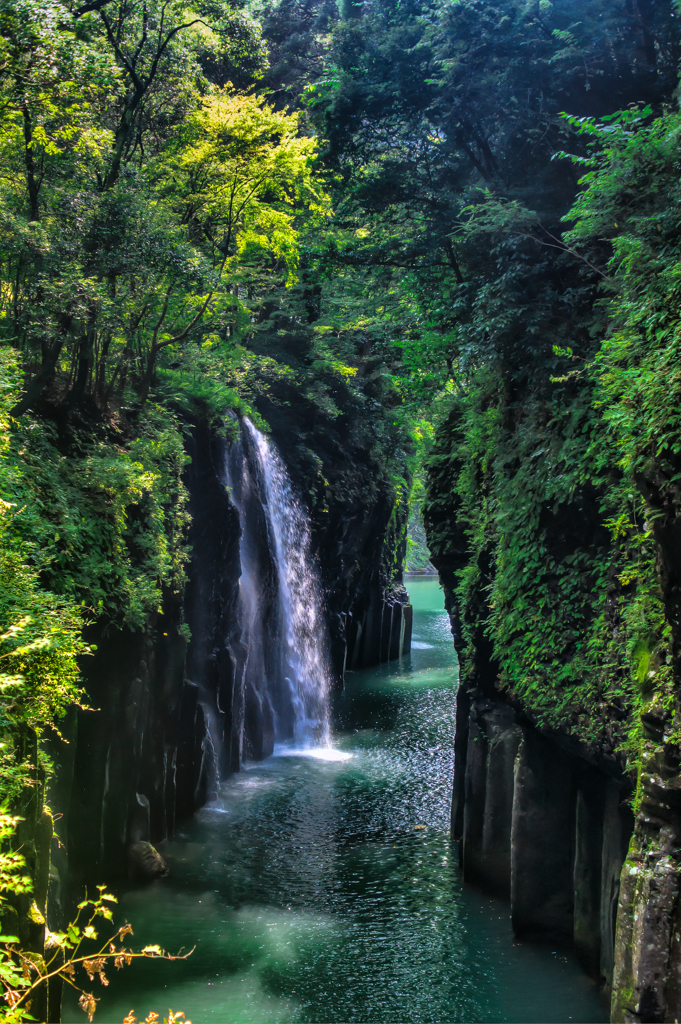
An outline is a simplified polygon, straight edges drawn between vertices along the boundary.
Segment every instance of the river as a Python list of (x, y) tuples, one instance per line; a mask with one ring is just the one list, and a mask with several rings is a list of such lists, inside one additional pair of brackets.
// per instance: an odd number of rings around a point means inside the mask
[[(171, 952), (196, 945), (191, 958), (172, 964), (142, 961), (113, 976), (110, 988), (94, 992), (101, 999), (95, 1020), (120, 1022), (132, 1006), (141, 1019), (150, 1011), (182, 1010), (196, 1024), (277, 1024), (287, 1022), (595, 1022), (608, 1020), (596, 988), (573, 959), (556, 950), (512, 941), (508, 904), (486, 898), (461, 882), (456, 853), (448, 834), (452, 776), (456, 662), (440, 587), (431, 577), (408, 581), (414, 612), (414, 650), (401, 662), (347, 675), (345, 691), (335, 697), (332, 710), (333, 746), (316, 755), (279, 747), (269, 759), (249, 766), (222, 786), (218, 801), (204, 808), (161, 848), (172, 874), (148, 886), (128, 885), (117, 890), (120, 901), (118, 919), (132, 922), (136, 943), (158, 942)], [(85, 1019), (73, 1002), (65, 1001), (65, 1021)]]

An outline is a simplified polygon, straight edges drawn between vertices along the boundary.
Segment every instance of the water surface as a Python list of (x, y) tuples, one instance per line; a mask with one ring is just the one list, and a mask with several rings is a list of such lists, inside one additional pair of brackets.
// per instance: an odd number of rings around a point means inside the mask
[[(140, 962), (113, 978), (94, 1019), (119, 1022), (133, 1006), (141, 1019), (150, 1011), (182, 1010), (196, 1024), (284, 1024), (362, 1022), (594, 1022), (607, 1020), (595, 988), (573, 960), (551, 949), (512, 942), (508, 904), (487, 899), (462, 884), (455, 851), (448, 836), (452, 775), (456, 660), (438, 581), (422, 577), (408, 582), (415, 611), (413, 653), (400, 663), (348, 674), (345, 692), (334, 700), (334, 747), (315, 756), (280, 747), (267, 761), (251, 765), (223, 786), (217, 803), (200, 811), (163, 850), (172, 875), (147, 887), (129, 887), (119, 892), (121, 915), (134, 925), (136, 942), (158, 942), (171, 951), (196, 944), (190, 960), (169, 964)], [(77, 1009), (64, 1020), (85, 1019)]]

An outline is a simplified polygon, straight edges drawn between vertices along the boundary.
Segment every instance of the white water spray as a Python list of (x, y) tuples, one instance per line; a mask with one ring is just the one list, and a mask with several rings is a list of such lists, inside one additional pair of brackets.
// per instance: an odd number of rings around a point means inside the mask
[(294, 744), (304, 747), (326, 748), (330, 745), (329, 698), (331, 676), (328, 658), (328, 636), (322, 608), (321, 589), (312, 554), (309, 525), (306, 513), (294, 491), (285, 466), (274, 445), (246, 418), (244, 423), (255, 448), (261, 478), (262, 494), (277, 572), (282, 635), (281, 656), (282, 681), (289, 687), (294, 713)]

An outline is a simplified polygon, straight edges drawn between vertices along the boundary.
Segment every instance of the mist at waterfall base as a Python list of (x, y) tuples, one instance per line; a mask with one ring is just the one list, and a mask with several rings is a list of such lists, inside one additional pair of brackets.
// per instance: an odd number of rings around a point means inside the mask
[[(140, 1019), (150, 1011), (182, 1010), (196, 1024), (273, 1024), (277, 1022), (357, 1022), (606, 1021), (595, 987), (574, 961), (551, 949), (512, 942), (508, 906), (463, 887), (449, 833), (456, 664), (441, 592), (435, 579), (408, 581), (414, 610), (414, 651), (401, 662), (347, 675), (345, 692), (334, 698), (332, 719), (334, 747), (344, 760), (325, 760), (304, 754), (272, 757), (249, 766), (222, 786), (219, 799), (183, 826), (181, 834), (161, 848), (172, 873), (149, 886), (118, 889), (117, 921), (131, 921), (136, 945), (159, 942), (170, 951), (197, 946), (189, 960), (168, 964), (141, 960), (112, 978), (110, 989), (97, 988), (99, 1021), (120, 1021), (133, 1006)], [(83, 1019), (71, 994), (63, 1020)]]

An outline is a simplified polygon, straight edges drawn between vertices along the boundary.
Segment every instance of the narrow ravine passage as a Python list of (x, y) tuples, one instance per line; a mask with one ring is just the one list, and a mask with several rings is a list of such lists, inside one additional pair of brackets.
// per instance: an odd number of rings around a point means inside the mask
[[(456, 663), (438, 582), (423, 578), (408, 582), (415, 614), (413, 652), (405, 661), (347, 675), (345, 692), (336, 698), (333, 714), (334, 748), (321, 757), (278, 748), (273, 757), (249, 767), (223, 786), (218, 801), (202, 810), (163, 851), (172, 874), (148, 887), (129, 887), (120, 892), (120, 915), (133, 923), (136, 942), (158, 942), (171, 951), (197, 944), (191, 959), (174, 965), (139, 962), (101, 994), (100, 1020), (121, 1021), (132, 1006), (141, 1018), (151, 1010), (181, 1009), (197, 1024), (273, 1024), (277, 1022), (343, 1022), (606, 1021), (597, 991), (576, 963), (556, 951), (512, 943), (507, 907), (462, 886), (449, 834)], [(77, 1019), (67, 1003), (64, 1020)]]

